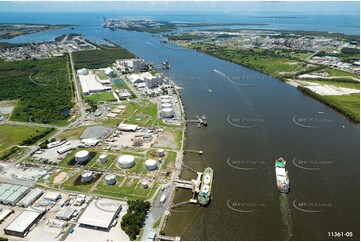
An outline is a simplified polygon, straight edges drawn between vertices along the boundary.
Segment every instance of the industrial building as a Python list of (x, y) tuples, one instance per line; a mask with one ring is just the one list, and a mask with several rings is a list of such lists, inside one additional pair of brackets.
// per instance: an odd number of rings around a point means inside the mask
[(99, 142), (99, 140), (97, 139), (82, 139), (81, 142), (82, 143), (85, 145), (92, 146), (96, 146)]
[(39, 188), (34, 188), (36, 189), (33, 189), (23, 198), (18, 202), (17, 206), (27, 207), (31, 205), (40, 197), (41, 197), (44, 192), (43, 190)]
[(96, 199), (91, 202), (85, 210), (78, 221), (79, 225), (81, 226), (95, 229), (108, 231), (110, 228), (114, 220), (119, 214), (122, 208), (120, 201), (107, 199)]
[(73, 215), (76, 211), (76, 209), (75, 208), (68, 206), (70, 207), (64, 207), (56, 213), (56, 218), (59, 219), (63, 220), (68, 221), (73, 217)]
[(138, 127), (137, 125), (129, 124), (119, 124), (117, 128), (118, 130), (125, 131), (131, 131), (135, 132), (136, 131)]
[(62, 197), (60, 193), (54, 192), (49, 192), (51, 191), (47, 192), (44, 196), (44, 200), (52, 201), (54, 202), (60, 199), (62, 198), (60, 197)]
[(108, 67), (104, 69), (104, 72), (107, 76), (111, 77), (115, 76), (115, 73), (113, 69), (109, 67)]
[(0, 203), (7, 205), (10, 205), (15, 206), (17, 202), (25, 196), (30, 190), (30, 188), (25, 186), (16, 185), (10, 184), (0, 184)]
[(16, 216), (15, 220), (4, 229), (5, 234), (20, 237), (25, 237), (27, 234), (29, 230), (36, 222), (40, 220), (45, 213), (45, 209), (44, 211), (40, 210), (29, 209), (29, 208), (24, 211), (17, 217)]
[(62, 154), (67, 152), (73, 149), (74, 148), (70, 145), (67, 145), (63, 147), (58, 150), (57, 151), (58, 154)]
[(161, 76), (162, 75), (156, 74), (158, 75), (153, 75), (149, 72), (144, 72), (146, 73), (135, 74), (129, 75), (128, 78), (133, 84), (136, 84), (145, 83), (148, 88), (151, 88), (158, 87), (160, 83), (161, 84), (163, 80)]
[(111, 88), (111, 84), (110, 80), (102, 80), (97, 77), (97, 75), (90, 73), (83, 75), (78, 72), (78, 75), (82, 90), (85, 95), (89, 95), (91, 93), (101, 92), (103, 91), (112, 90)]

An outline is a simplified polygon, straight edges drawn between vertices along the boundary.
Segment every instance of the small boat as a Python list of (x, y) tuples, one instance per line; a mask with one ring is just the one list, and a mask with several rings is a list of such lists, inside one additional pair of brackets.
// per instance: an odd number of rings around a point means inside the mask
[(278, 190), (282, 193), (288, 193), (290, 189), (288, 173), (285, 166), (286, 165), (286, 161), (281, 157), (275, 161), (275, 167), (277, 186)]
[(167, 61), (161, 63), (164, 67), (166, 69), (171, 69), (171, 67), (169, 63), (169, 60), (165, 60)]

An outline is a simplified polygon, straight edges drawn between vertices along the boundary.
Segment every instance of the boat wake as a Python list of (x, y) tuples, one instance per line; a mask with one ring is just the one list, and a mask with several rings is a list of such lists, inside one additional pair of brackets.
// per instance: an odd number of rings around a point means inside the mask
[(286, 194), (282, 193), (281, 193), (279, 197), (281, 214), (282, 218), (282, 222), (284, 223), (284, 231), (287, 237), (285, 239), (286, 241), (290, 240), (293, 234), (293, 224), (290, 212), (288, 199)]
[(145, 43), (154, 47), (158, 48), (160, 47), (155, 45), (155, 44), (148, 42)]

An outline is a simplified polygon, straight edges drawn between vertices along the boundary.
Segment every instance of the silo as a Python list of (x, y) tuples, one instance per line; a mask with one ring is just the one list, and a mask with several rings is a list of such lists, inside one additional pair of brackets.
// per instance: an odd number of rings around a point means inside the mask
[(162, 111), (162, 117), (165, 118), (172, 118), (173, 116), (173, 109), (171, 108), (163, 108)]
[(89, 152), (85, 150), (84, 150), (77, 152), (75, 155), (75, 160), (78, 162), (82, 162), (87, 161), (90, 157)]
[(116, 178), (114, 174), (108, 174), (105, 178), (106, 184), (109, 185), (114, 185), (116, 182)]
[(118, 158), (118, 163), (121, 168), (125, 169), (133, 167), (135, 164), (135, 157), (131, 155), (123, 155)]
[(158, 149), (157, 153), (159, 157), (163, 157), (164, 155), (164, 150), (162, 149)]
[(147, 181), (143, 181), (142, 183), (142, 187), (143, 189), (147, 189), (148, 187), (148, 182)]
[(101, 163), (105, 163), (107, 160), (107, 155), (103, 154), (99, 156), (99, 159)]
[(169, 99), (171, 97), (168, 95), (161, 95), (160, 98), (163, 99)]
[(164, 108), (172, 108), (172, 104), (168, 103), (162, 103), (161, 107)]
[(152, 159), (149, 159), (145, 161), (145, 168), (149, 171), (155, 170), (157, 168), (157, 164), (156, 160)]
[(163, 104), (164, 103), (171, 103), (171, 100), (167, 98), (163, 99), (161, 99), (161, 103)]
[(88, 172), (83, 173), (81, 178), (83, 182), (88, 183), (92, 181), (93, 180), (93, 176), (92, 172), (88, 171)]

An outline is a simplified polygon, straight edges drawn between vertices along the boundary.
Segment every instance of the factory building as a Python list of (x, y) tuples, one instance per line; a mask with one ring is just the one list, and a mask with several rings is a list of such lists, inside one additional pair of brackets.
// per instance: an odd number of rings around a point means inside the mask
[(91, 202), (78, 220), (79, 226), (100, 230), (107, 231), (109, 230), (114, 220), (119, 214), (122, 208), (120, 201), (107, 199), (96, 199)]
[(58, 154), (62, 154), (67, 152), (73, 149), (74, 148), (70, 145), (67, 145), (63, 147), (58, 150), (57, 151)]
[(16, 185), (10, 184), (0, 184), (0, 203), (7, 205), (10, 205), (15, 206), (17, 202), (21, 200), (30, 190), (30, 188), (25, 186)]
[(81, 75), (78, 71), (78, 75), (82, 90), (85, 95), (89, 95), (90, 93), (94, 93), (106, 91), (111, 90), (111, 84), (110, 80), (100, 80), (95, 74), (89, 73), (85, 75)]
[(44, 200), (46, 200), (50, 201), (55, 202), (60, 199), (62, 198), (60, 197), (62, 197), (60, 193), (54, 192), (49, 192), (51, 191), (47, 192), (44, 196)]
[(99, 140), (97, 139), (82, 139), (81, 142), (82, 143), (85, 145), (92, 146), (96, 146), (99, 142)]
[(115, 73), (113, 69), (109, 67), (108, 66), (105, 70), (104, 68), (104, 72), (107, 76), (111, 77), (115, 76)]
[(125, 131), (131, 131), (135, 132), (136, 131), (138, 127), (137, 125), (129, 124), (119, 124), (117, 128), (118, 130)]
[(75, 208), (68, 206), (70, 207), (64, 207), (56, 213), (56, 218), (59, 219), (63, 220), (68, 221), (73, 217), (73, 215), (76, 211), (76, 209)]
[(42, 196), (43, 192), (44, 193), (42, 189), (38, 188), (34, 188), (36, 189), (33, 189), (23, 198), (18, 202), (17, 206), (27, 207), (33, 204), (38, 198)]
[(5, 234), (7, 235), (11, 235), (19, 237), (25, 237), (29, 231), (29, 230), (34, 224), (40, 220), (45, 213), (45, 211), (30, 209), (29, 208), (24, 211), (9, 224), (4, 230)]

